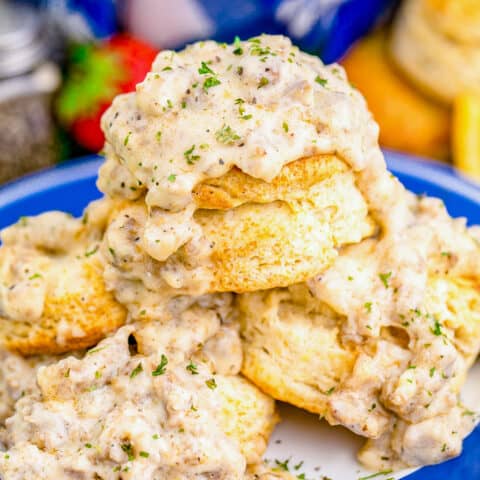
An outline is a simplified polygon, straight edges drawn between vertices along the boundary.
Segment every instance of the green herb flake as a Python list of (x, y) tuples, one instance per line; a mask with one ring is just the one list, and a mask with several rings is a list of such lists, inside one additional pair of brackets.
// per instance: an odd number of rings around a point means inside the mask
[(87, 257), (87, 258), (93, 255), (98, 251), (99, 247), (97, 244), (92, 250), (85, 252), (85, 257)]
[(155, 137), (158, 143), (159, 142), (160, 142), (162, 137), (162, 133), (161, 131), (157, 131), (155, 135)]
[(28, 224), (28, 217), (24, 216), (21, 216), (19, 219), (19, 225), (23, 227), (27, 226)]
[(432, 367), (429, 372), (430, 379), (431, 378), (434, 376), (436, 369), (435, 367)]
[(434, 321), (434, 325), (431, 329), (431, 331), (435, 336), (439, 336), (442, 335), (442, 327), (438, 320), (436, 318)]
[(157, 366), (156, 369), (152, 371), (152, 376), (159, 376), (165, 374), (168, 361), (167, 357), (163, 354), (162, 353), (160, 362)]
[(388, 470), (380, 471), (376, 473), (362, 477), (359, 477), (358, 480), (369, 480), (380, 476), (384, 476), (389, 474), (393, 472), (392, 468)]
[(378, 275), (385, 288), (389, 289), (389, 280), (392, 275), (392, 272), (387, 272), (389, 273), (381, 273)]
[(148, 452), (144, 451), (140, 451), (139, 454), (139, 456), (144, 458), (148, 458), (150, 454)]
[(246, 115), (242, 115), (240, 118), (243, 120), (248, 120), (252, 118), (252, 114), (248, 114)]
[(317, 75), (315, 79), (315, 82), (319, 84), (324, 87), (327, 85), (328, 81), (327, 79), (324, 79)]
[(137, 376), (142, 372), (143, 372), (143, 367), (141, 361), (132, 371), (130, 375), (130, 377), (131, 379)]
[(328, 396), (332, 394), (334, 392), (335, 388), (336, 387), (331, 387), (331, 388), (324, 392), (323, 393)]
[(187, 105), (187, 102), (186, 101), (182, 101), (181, 104), (182, 109), (185, 109)]
[(221, 84), (221, 82), (215, 77), (209, 77), (204, 81), (203, 86), (203, 88), (205, 92), (208, 92), (209, 89), (215, 86), (217, 86)]
[(133, 461), (134, 459), (134, 455), (133, 446), (129, 443), (124, 443), (126, 444), (121, 444), (121, 449), (126, 453), (128, 457), (128, 461)]
[(177, 177), (177, 175), (176, 174), (170, 174), (167, 178), (168, 181), (174, 183)]
[(40, 273), (36, 273), (32, 275), (27, 279), (29, 280), (33, 280), (39, 278), (43, 278), (41, 274)]
[(194, 163), (200, 159), (200, 156), (194, 154), (195, 146), (196, 145), (192, 145), (189, 149), (184, 152), (184, 156), (186, 160), (189, 165), (193, 165)]
[(101, 351), (105, 349), (107, 347), (97, 347), (99, 348), (94, 348), (89, 350), (86, 352), (88, 355), (96, 353)]
[(186, 366), (186, 370), (190, 372), (192, 375), (196, 375), (199, 373), (197, 365), (190, 361), (190, 363)]
[(269, 84), (269, 80), (265, 77), (261, 77), (261, 78), (257, 87), (257, 89), (263, 88), (264, 87)]
[(68, 378), (70, 377), (70, 373), (71, 369), (69, 368), (65, 371), (64, 376), (64, 378)]
[(173, 67), (168, 66), (164, 67), (161, 71), (170, 71), (173, 69), (171, 68)]
[(418, 367), (415, 365), (410, 365), (406, 368), (409, 369), (415, 369)]
[(368, 313), (371, 313), (372, 307), (372, 302), (366, 302), (364, 305), (364, 307)]
[(153, 436), (152, 434), (152, 439), (157, 440), (160, 438), (159, 434), (154, 434)]
[(237, 36), (236, 35), (234, 41), (233, 45), (234, 47), (233, 54), (236, 55), (242, 55), (243, 53), (243, 49), (241, 46), (241, 41), (239, 37)]
[(90, 449), (92, 448), (92, 444), (90, 443), (85, 443), (84, 447)]
[(278, 468), (279, 469), (288, 472), (289, 470), (289, 463), (290, 459), (286, 459), (286, 460), (282, 462), (282, 461), (275, 459), (275, 463)]
[(103, 373), (99, 370), (95, 371), (95, 378), (97, 379), (101, 378), (102, 374)]
[(209, 389), (213, 390), (217, 388), (217, 384), (214, 378), (207, 379), (205, 383)]
[(305, 461), (301, 461), (297, 464), (293, 466), (294, 470), (298, 470), (303, 466), (304, 462)]
[(287, 133), (289, 132), (289, 127), (287, 122), (283, 122), (282, 125), (282, 127), (286, 134)]
[(240, 136), (229, 126), (225, 124), (224, 124), (221, 129), (218, 130), (215, 134), (216, 140), (220, 143), (224, 144), (231, 145), (236, 141), (240, 139)]
[(125, 135), (124, 142), (123, 141), (125, 147), (126, 145), (127, 147), (129, 140), (130, 136), (132, 133), (130, 130), (126, 136)]
[(198, 73), (201, 74), (208, 74), (215, 75), (215, 72), (212, 70), (210, 68), (207, 64), (207, 63), (203, 61), (201, 62), (201, 66), (198, 70)]

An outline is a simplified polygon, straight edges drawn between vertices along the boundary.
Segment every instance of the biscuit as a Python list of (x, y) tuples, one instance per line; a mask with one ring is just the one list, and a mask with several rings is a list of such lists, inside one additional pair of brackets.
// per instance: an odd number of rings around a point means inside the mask
[(96, 204), (88, 208), (91, 215), (90, 224), (58, 212), (52, 212), (20, 221), (2, 232), (3, 245), (0, 249), (0, 343), (5, 349), (25, 355), (56, 354), (89, 347), (123, 324), (126, 318), (126, 310), (115, 301), (112, 293), (106, 291), (103, 279), (103, 267), (97, 258), (104, 214), (94, 215)]
[(403, 72), (421, 89), (430, 96), (450, 105), (458, 94), (468, 90), (477, 88), (480, 83), (480, 12), (477, 0), (409, 0), (404, 2), (394, 22), (390, 47), (393, 59)]
[[(369, 217), (367, 204), (355, 184), (355, 176), (342, 161), (332, 155), (297, 160), (283, 169), (283, 173), (270, 184), (247, 176), (236, 169), (224, 176), (196, 186), (194, 197), (197, 209), (193, 213), (193, 224), (189, 225), (186, 220), (179, 219), (176, 228), (196, 229), (196, 234), (164, 262), (157, 261), (149, 255), (150, 249), (142, 241), (145, 237), (145, 225), (150, 221), (143, 200), (132, 203), (121, 202), (111, 216), (111, 223), (107, 229), (102, 250), (106, 261), (120, 277), (136, 280), (144, 279), (143, 271), (148, 270), (148, 289), (160, 291), (170, 288), (173, 294), (198, 294), (218, 292), (243, 292), (288, 285), (305, 280), (326, 269), (337, 255), (337, 249), (343, 245), (357, 242), (375, 232), (375, 225)], [(155, 221), (155, 212), (150, 217)]]

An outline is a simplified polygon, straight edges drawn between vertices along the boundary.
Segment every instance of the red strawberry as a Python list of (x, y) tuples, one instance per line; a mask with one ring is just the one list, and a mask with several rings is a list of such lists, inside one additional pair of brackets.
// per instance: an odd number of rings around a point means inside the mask
[(89, 150), (97, 151), (103, 147), (104, 137), (100, 129), (100, 120), (101, 116), (116, 95), (134, 90), (137, 83), (141, 82), (149, 70), (156, 55), (157, 51), (145, 43), (126, 34), (119, 34), (112, 37), (107, 41), (99, 45), (89, 44), (81, 44), (73, 47), (70, 58), (70, 64), (64, 84), (57, 100), (57, 113), (60, 120), (66, 127), (78, 143)]

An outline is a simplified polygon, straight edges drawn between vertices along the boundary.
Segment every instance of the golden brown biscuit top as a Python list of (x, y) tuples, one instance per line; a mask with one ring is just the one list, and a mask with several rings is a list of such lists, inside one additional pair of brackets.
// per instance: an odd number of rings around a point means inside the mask
[(179, 52), (163, 51), (157, 57), (150, 72), (134, 93), (118, 96), (101, 121), (107, 140), (107, 165), (100, 172), (99, 186), (104, 192), (130, 198), (146, 193), (147, 206), (173, 210), (183, 209), (191, 200), (191, 193), (196, 184), (208, 178), (220, 177), (235, 166), (252, 177), (270, 181), (278, 175), (285, 164), (302, 157), (322, 153), (337, 153), (357, 171), (369, 164), (372, 149), (378, 150), (377, 139), (378, 129), (366, 107), (363, 97), (348, 84), (342, 68), (337, 65), (326, 66), (317, 58), (301, 52), (286, 37), (264, 35), (243, 42), (237, 41), (232, 45), (220, 44), (212, 41), (196, 43)]

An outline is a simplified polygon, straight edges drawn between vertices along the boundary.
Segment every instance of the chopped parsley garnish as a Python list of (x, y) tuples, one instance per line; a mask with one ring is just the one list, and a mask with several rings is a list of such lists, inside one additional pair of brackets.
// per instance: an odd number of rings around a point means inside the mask
[(295, 469), (293, 470), (298, 470), (303, 466), (304, 462), (305, 461), (300, 461), (298, 464), (293, 467)]
[(129, 141), (130, 136), (132, 133), (130, 130), (124, 139), (124, 146), (127, 146)]
[(186, 160), (189, 165), (193, 165), (194, 163), (200, 159), (200, 156), (194, 154), (195, 146), (196, 145), (192, 145), (190, 149), (189, 149), (184, 152), (184, 156)]
[(409, 369), (415, 369), (418, 367), (415, 365), (410, 365), (406, 368)]
[(331, 388), (324, 392), (324, 394), (328, 396), (332, 394), (334, 392), (335, 388), (336, 387), (331, 387)]
[(435, 367), (432, 367), (429, 372), (429, 376), (432, 378), (434, 376), (436, 369)]
[(152, 376), (159, 376), (165, 374), (168, 361), (167, 357), (163, 354), (162, 353), (160, 362), (157, 366), (156, 369), (152, 371)]
[(168, 181), (171, 182), (175, 182), (177, 175), (175, 174), (170, 174), (167, 178)]
[(69, 368), (65, 371), (64, 376), (64, 378), (68, 378), (70, 377), (70, 373), (71, 369)]
[(95, 378), (97, 379), (101, 378), (102, 374), (103, 373), (99, 370), (95, 371)]
[(162, 132), (161, 131), (157, 131), (155, 135), (156, 140), (159, 142), (160, 142), (162, 136)]
[(157, 440), (160, 438), (159, 434), (154, 434), (153, 436), (152, 434), (152, 439)]
[(259, 89), (264, 87), (265, 86), (269, 84), (269, 80), (265, 77), (261, 77), (257, 88)]
[(210, 74), (215, 75), (215, 72), (212, 70), (210, 68), (207, 64), (207, 63), (203, 61), (201, 62), (201, 66), (198, 70), (198, 73), (201, 74)]
[(434, 325), (431, 329), (432, 333), (436, 336), (438, 336), (442, 335), (442, 327), (438, 320), (436, 318), (434, 321)]
[(93, 353), (101, 352), (101, 351), (106, 349), (108, 347), (99, 347), (97, 348), (93, 348), (89, 350), (87, 350), (87, 355), (91, 355)]
[(27, 279), (29, 280), (33, 280), (38, 278), (42, 278), (42, 275), (38, 273), (36, 273), (32, 275)]
[(126, 453), (128, 457), (128, 461), (133, 461), (134, 459), (134, 454), (133, 447), (130, 443), (126, 443), (121, 445), (121, 449)]
[(248, 120), (252, 118), (252, 114), (248, 114), (246, 115), (242, 115), (240, 118), (244, 120)]
[(215, 77), (209, 77), (204, 81), (203, 86), (204, 91), (208, 92), (208, 89), (212, 88), (212, 87), (220, 85), (222, 83)]
[(89, 449), (92, 448), (92, 444), (90, 443), (85, 443), (85, 447)]
[(393, 472), (392, 468), (388, 470), (386, 470), (375, 473), (367, 476), (357, 478), (359, 479), (357, 480), (370, 480), (370, 479), (378, 477), (378, 476), (387, 475)]
[(130, 378), (133, 378), (140, 374), (143, 370), (143, 367), (141, 361), (132, 371), (130, 375)]
[(364, 305), (364, 307), (368, 313), (371, 313), (372, 306), (372, 302), (366, 302)]
[[(262, 48), (260, 39), (254, 38), (249, 40), (247, 40), (251, 43), (250, 54), (254, 56), (260, 56), (265, 57), (269, 55), (276, 56), (276, 53), (272, 52), (272, 51), (269, 46), (263, 47)], [(260, 59), (263, 60), (265, 59)]]
[(289, 463), (290, 459), (286, 459), (286, 460), (282, 462), (282, 461), (275, 459), (275, 463), (279, 469), (289, 472)]
[(108, 249), (111, 255), (114, 256), (115, 256), (115, 250), (113, 248), (109, 247)]
[(186, 366), (186, 370), (190, 372), (192, 375), (196, 375), (199, 373), (197, 365), (190, 361), (190, 363)]
[(97, 244), (92, 250), (85, 252), (85, 257), (89, 257), (93, 255), (98, 251), (99, 247)]
[(165, 67), (161, 70), (164, 71), (171, 71), (172, 69), (172, 67), (168, 66)]
[(206, 383), (207, 387), (213, 390), (217, 388), (217, 384), (214, 378), (209, 378), (211, 379), (206, 380), (205, 385)]
[(186, 101), (182, 101), (181, 104), (182, 109), (185, 109), (187, 105), (187, 102)]
[(140, 456), (144, 458), (148, 458), (149, 457), (149, 453), (145, 451), (140, 451), (139, 453), (139, 457)]
[(315, 82), (321, 85), (321, 86), (325, 87), (328, 82), (328, 80), (326, 79), (324, 79), (317, 75), (315, 79)]
[(241, 41), (239, 37), (237, 36), (236, 35), (234, 41), (233, 46), (235, 47), (233, 51), (233, 54), (238, 55), (242, 55), (243, 53), (243, 49), (241, 46)]
[(233, 144), (235, 141), (240, 139), (240, 136), (229, 126), (225, 124), (224, 124), (221, 129), (218, 130), (215, 134), (216, 140), (220, 143), (226, 144), (229, 145)]
[(288, 123), (287, 122), (283, 122), (282, 125), (283, 130), (287, 133), (288, 133), (289, 129)]
[(388, 289), (389, 287), (389, 280), (392, 275), (392, 272), (387, 272), (389, 273), (381, 273), (378, 275), (384, 286), (384, 287)]

